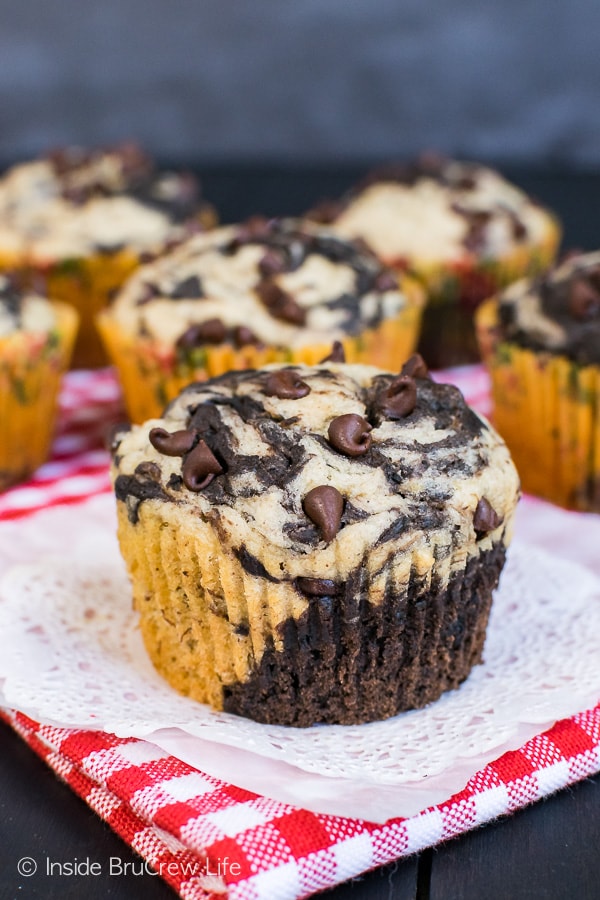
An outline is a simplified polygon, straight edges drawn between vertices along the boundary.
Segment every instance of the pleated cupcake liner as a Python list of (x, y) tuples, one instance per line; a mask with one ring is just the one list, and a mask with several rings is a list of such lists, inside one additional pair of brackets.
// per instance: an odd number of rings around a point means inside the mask
[(258, 577), (250, 574), (217, 525), (197, 517), (188, 529), (169, 505), (144, 501), (131, 521), (125, 503), (118, 503), (119, 541), (132, 580), (134, 600), (146, 649), (156, 669), (176, 690), (210, 706), (272, 724), (307, 726), (317, 722), (349, 724), (386, 718), (402, 710), (423, 706), (462, 682), (481, 657), (492, 598), (505, 558), (504, 536), (510, 533), (510, 521), (468, 551), (464, 547), (445, 557), (420, 552), (386, 550), (386, 565), (373, 575), (366, 563), (353, 578), (342, 575), (328, 570), (327, 577), (341, 586), (332, 596), (306, 596), (296, 579), (278, 581), (272, 576)]
[(480, 308), (477, 318), (478, 334), (482, 355), (491, 376), (494, 424), (508, 445), (520, 475), (524, 490), (565, 507), (579, 510), (600, 512), (600, 366), (581, 366), (563, 356), (530, 350), (499, 339), (497, 328), (497, 301), (490, 300)]
[(68, 367), (77, 328), (77, 314), (69, 307), (62, 304), (55, 304), (58, 320), (56, 329), (47, 336), (41, 337), (27, 333), (19, 332), (0, 339), (0, 421), (2, 428), (2, 439), (0, 443), (0, 490), (23, 480), (45, 462), (49, 453), (56, 418), (58, 393), (62, 375)]

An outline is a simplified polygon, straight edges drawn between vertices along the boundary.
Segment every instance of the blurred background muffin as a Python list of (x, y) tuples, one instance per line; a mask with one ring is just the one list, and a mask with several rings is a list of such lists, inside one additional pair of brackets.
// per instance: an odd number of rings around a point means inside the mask
[(511, 449), (525, 490), (567, 507), (600, 512), (600, 256), (599, 252), (573, 255), (539, 279), (519, 281), (481, 307), (476, 318), (482, 355), (491, 373), (495, 424)]
[(46, 295), (68, 302), (78, 310), (81, 322), (73, 359), (74, 367), (96, 366), (107, 362), (94, 325), (94, 317), (107, 303), (112, 293), (147, 254), (153, 254), (170, 242), (179, 241), (198, 228), (215, 224), (214, 210), (200, 199), (198, 181), (191, 173), (158, 172), (152, 160), (134, 143), (126, 143), (104, 150), (84, 150), (78, 147), (60, 149), (41, 158), (11, 167), (0, 180), (0, 271), (17, 270)]
[(472, 319), (475, 308), (500, 287), (524, 275), (537, 272), (552, 261), (560, 239), (560, 228), (556, 217), (533, 201), (494, 170), (476, 163), (455, 161), (432, 154), (423, 154), (415, 162), (385, 166), (375, 170), (339, 200), (324, 202), (309, 213), (310, 217), (328, 224), (341, 236), (364, 239), (388, 267), (415, 274), (426, 287), (427, 300), (419, 349), (432, 367), (443, 367), (476, 360), (478, 356)]
[(412, 353), (417, 340), (424, 295), (419, 285), (404, 275), (387, 270), (366, 246), (339, 238), (328, 229), (297, 220), (266, 220), (258, 217), (240, 225), (223, 227), (194, 237), (134, 273), (98, 322), (107, 349), (119, 372), (129, 413), (134, 422), (160, 414), (165, 406), (186, 384), (236, 369), (255, 367), (274, 361), (316, 363), (330, 354), (332, 341), (339, 341), (349, 362), (366, 362), (396, 369)]
[(69, 305), (51, 302), (28, 289), (20, 290), (15, 280), (0, 274), (0, 491), (23, 480), (45, 461), (48, 455), (56, 417), (57, 399), (61, 376), (69, 364), (77, 326), (77, 314)]

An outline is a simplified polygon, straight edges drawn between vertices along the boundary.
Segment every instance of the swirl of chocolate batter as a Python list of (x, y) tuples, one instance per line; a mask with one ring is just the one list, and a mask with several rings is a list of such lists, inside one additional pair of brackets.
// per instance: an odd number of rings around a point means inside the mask
[(600, 252), (571, 256), (540, 279), (517, 282), (500, 295), (498, 307), (500, 339), (516, 344), (524, 348), (564, 356), (581, 365), (600, 364)]
[[(176, 346), (184, 356), (207, 343), (256, 343), (286, 347), (325, 343), (353, 336), (393, 318), (411, 302), (398, 281), (362, 242), (343, 239), (322, 227), (292, 219), (274, 220), (253, 219), (246, 223), (220, 228), (195, 237), (140, 269), (117, 296), (110, 312), (128, 332)], [(334, 359), (339, 362), (340, 346)]]
[[(491, 458), (502, 457), (504, 467), (511, 470), (507, 449), (486, 422), (471, 410), (456, 387), (436, 383), (425, 377), (409, 380), (416, 399), (409, 416), (401, 418), (381, 401), (396, 384), (399, 376), (369, 367), (331, 363), (327, 366), (273, 366), (264, 371), (229, 372), (208, 382), (189, 386), (167, 409), (158, 429), (157, 425), (136, 427), (123, 438), (118, 449), (117, 491), (121, 499), (136, 486), (126, 447), (136, 447), (161, 468), (161, 497), (146, 484), (134, 493), (138, 500), (159, 499), (197, 507), (198, 514), (220, 517), (223, 510), (247, 505), (249, 519), (257, 517), (256, 506), (267, 493), (276, 498), (278, 521), (273, 523), (275, 544), (300, 557), (321, 547), (322, 533), (303, 507), (303, 498), (320, 485), (330, 485), (345, 499), (338, 532), (380, 519), (376, 538), (380, 542), (396, 539), (399, 531), (423, 532), (432, 528), (447, 530), (445, 544), (452, 544), (453, 521), (463, 501), (468, 504), (468, 527), (475, 533), (472, 521), (479, 500), (485, 496), (500, 519), (509, 500), (493, 484), (488, 487), (484, 476)], [(214, 456), (214, 475), (195, 495), (169, 488), (170, 476), (181, 476), (180, 434), (197, 434)], [(358, 422), (368, 439), (357, 453), (342, 452), (331, 438), (341, 424)], [(264, 389), (276, 377), (284, 383), (303, 383), (304, 391), (275, 393)], [(518, 488), (516, 475), (509, 480), (510, 499)], [(260, 561), (276, 578), (282, 577), (265, 558)], [(327, 529), (328, 539), (337, 532)], [(245, 544), (248, 553), (253, 540)]]

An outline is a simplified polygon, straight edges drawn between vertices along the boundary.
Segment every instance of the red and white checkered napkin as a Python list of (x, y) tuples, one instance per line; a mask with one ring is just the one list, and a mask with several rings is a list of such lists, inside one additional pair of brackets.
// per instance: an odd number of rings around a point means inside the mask
[(232, 900), (293, 900), (335, 885), (358, 874), (454, 836), (535, 801), (600, 769), (600, 703), (596, 708), (557, 723), (553, 728), (527, 742), (520, 750), (507, 753), (472, 777), (461, 792), (413, 817), (393, 819), (380, 826), (362, 820), (320, 815), (262, 797), (201, 773), (146, 741), (119, 738), (103, 733), (42, 726), (13, 711), (6, 718), (24, 738), (99, 815), (182, 895), (190, 900), (212, 900), (225, 894)]
[[(384, 824), (318, 814), (269, 799), (211, 777), (177, 759), (150, 742), (98, 732), (41, 725), (14, 710), (2, 714), (37, 753), (183, 897), (192, 900), (215, 900), (225, 895), (232, 900), (294, 900), (335, 885), (354, 876), (461, 833), (535, 801), (567, 785), (600, 771), (600, 705), (555, 724), (551, 729), (532, 738), (518, 750), (506, 753), (474, 775), (461, 792), (413, 817), (392, 819)], [(8, 492), (0, 500), (0, 518), (17, 518), (42, 507), (77, 500), (109, 489), (105, 453), (97, 448), (105, 421), (119, 418), (118, 392), (109, 372), (69, 374), (63, 396), (62, 430), (56, 444), (56, 456), (26, 485)], [(453, 371), (452, 378), (479, 409), (487, 403), (486, 382), (480, 368)]]

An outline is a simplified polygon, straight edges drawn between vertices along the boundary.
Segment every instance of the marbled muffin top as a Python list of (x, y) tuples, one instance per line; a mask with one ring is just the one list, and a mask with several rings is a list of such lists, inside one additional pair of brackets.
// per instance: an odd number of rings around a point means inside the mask
[(152, 420), (116, 437), (113, 472), (117, 500), (126, 504), (130, 521), (136, 524), (146, 504), (164, 505), (164, 515), (184, 534), (193, 535), (196, 521), (209, 520), (249, 573), (275, 582), (291, 581), (305, 597), (336, 593), (331, 577), (345, 581), (368, 574), (371, 580), (405, 549), (407, 565), (426, 573), (435, 558), (450, 579), (450, 557), (455, 565), (508, 538), (519, 489), (519, 479), (504, 442), (466, 403), (457, 388), (432, 382), (420, 357), (412, 357), (397, 376), (369, 366), (329, 363), (312, 367), (272, 365), (263, 369), (232, 372), (186, 389), (167, 409), (162, 419)]
[(541, 278), (516, 282), (499, 296), (498, 311), (500, 335), (502, 339), (530, 349), (565, 356), (581, 365), (600, 364), (600, 251), (570, 257)]
[(49, 301), (31, 291), (23, 291), (19, 289), (13, 280), (4, 275), (0, 274), (0, 339), (8, 337), (19, 332), (25, 332), (39, 334), (47, 334), (55, 327), (57, 319), (55, 310)]
[(36, 261), (70, 258), (97, 252), (112, 253), (126, 246), (138, 252), (152, 252), (169, 240), (178, 240), (185, 236), (202, 206), (196, 179), (189, 173), (156, 172), (153, 162), (134, 144), (124, 144), (111, 149), (92, 151), (73, 148), (58, 151), (38, 160), (17, 165), (8, 170), (0, 180), (0, 250), (29, 255)]
[(314, 343), (326, 343), (377, 326), (382, 320), (396, 315), (408, 302), (395, 276), (388, 272), (367, 248), (339, 238), (327, 229), (294, 220), (267, 220), (256, 218), (244, 224), (220, 228), (194, 237), (136, 272), (114, 300), (110, 314), (128, 334), (153, 339), (166, 346), (176, 346), (183, 352), (205, 344), (218, 344), (228, 340), (237, 346), (254, 343), (294, 348)]
[(417, 263), (421, 265), (458, 262), (466, 258), (493, 259), (505, 256), (518, 247), (539, 244), (548, 234), (549, 214), (492, 169), (473, 163), (423, 156), (416, 163), (391, 165), (377, 169), (339, 201), (326, 202), (309, 213), (309, 217), (331, 224), (337, 232), (346, 237), (362, 237), (387, 264)]

